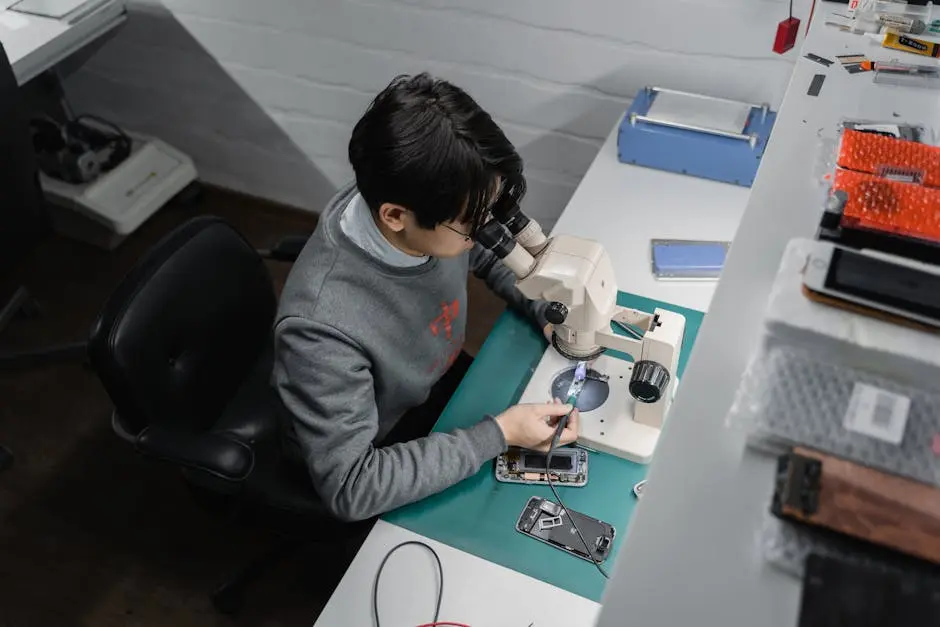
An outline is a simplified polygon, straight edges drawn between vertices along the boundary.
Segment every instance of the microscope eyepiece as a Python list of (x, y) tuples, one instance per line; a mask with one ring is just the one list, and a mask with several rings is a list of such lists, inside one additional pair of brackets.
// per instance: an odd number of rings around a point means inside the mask
[(485, 248), (493, 252), (498, 258), (503, 259), (511, 253), (516, 244), (509, 230), (497, 220), (491, 220), (479, 228), (475, 235), (476, 240)]
[[(509, 225), (515, 219), (517, 214), (521, 214), (520, 207), (521, 200), (525, 193), (525, 181), (520, 177), (510, 176), (503, 184), (497, 197), (493, 203), (491, 209), (491, 215), (497, 220), (507, 226), (514, 235), (525, 226), (523, 225), (517, 230)], [(525, 219), (524, 213), (521, 218)]]
[(519, 278), (526, 277), (535, 265), (535, 260), (525, 247), (517, 244), (507, 228), (497, 220), (491, 220), (478, 229), (475, 235), (476, 240), (480, 245), (494, 253)]
[(515, 203), (508, 203), (508, 205), (498, 212), (494, 212), (494, 218), (505, 226), (514, 238), (520, 234), (530, 222), (530, 218), (523, 213), (519, 205)]
[(538, 255), (547, 245), (548, 241), (537, 221), (533, 220), (523, 212), (518, 202), (519, 194), (516, 187), (511, 187), (498, 199), (491, 211), (492, 222), (498, 222), (505, 228), (512, 238), (531, 255)]

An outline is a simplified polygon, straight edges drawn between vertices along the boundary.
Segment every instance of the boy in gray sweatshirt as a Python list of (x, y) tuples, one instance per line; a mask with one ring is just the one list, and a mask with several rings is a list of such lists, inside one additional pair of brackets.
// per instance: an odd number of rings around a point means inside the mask
[[(281, 297), (274, 330), (275, 358), (273, 381), (283, 405), (286, 454), (307, 467), (315, 489), (330, 512), (344, 520), (362, 520), (436, 493), (478, 471), (481, 465), (512, 446), (546, 450), (558, 419), (572, 409), (559, 403), (513, 406), (495, 418), (482, 416), (473, 427), (386, 444), (392, 429), (428, 401), (432, 389), (461, 355), (467, 315), (466, 275), (472, 271), (519, 313), (544, 329), (546, 303), (527, 300), (515, 287), (515, 276), (491, 253), (473, 242), (473, 235), (498, 203), (519, 203), (525, 191), (522, 160), (496, 123), (470, 96), (452, 84), (423, 75), (397, 78), (377, 96), (354, 129), (348, 151), (356, 182), (339, 191), (322, 214), (316, 230), (293, 267)], [(560, 442), (571, 443), (577, 437), (578, 415), (574, 410)], [(426, 434), (434, 423), (416, 426)]]

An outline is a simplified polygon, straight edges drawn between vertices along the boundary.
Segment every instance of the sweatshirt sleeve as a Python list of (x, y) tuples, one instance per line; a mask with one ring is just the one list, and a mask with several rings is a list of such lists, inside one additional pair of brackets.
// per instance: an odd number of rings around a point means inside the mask
[(494, 419), (488, 417), (469, 428), (437, 434), (377, 449), (373, 444), (378, 432), (378, 417), (374, 394), (374, 384), (368, 357), (355, 342), (332, 326), (298, 318), (286, 318), (275, 327), (275, 361), (273, 378), (278, 394), (290, 416), (315, 488), (330, 512), (342, 520), (367, 519), (438, 492), (477, 472), (482, 464), (506, 450), (505, 438)]
[(484, 281), (493, 292), (499, 296), (515, 311), (526, 316), (538, 325), (539, 329), (544, 328), (548, 322), (545, 315), (549, 302), (541, 300), (530, 300), (521, 293), (515, 285), (516, 279), (515, 275), (508, 267), (501, 263), (496, 255), (476, 242), (470, 253), (470, 268), (476, 277)]

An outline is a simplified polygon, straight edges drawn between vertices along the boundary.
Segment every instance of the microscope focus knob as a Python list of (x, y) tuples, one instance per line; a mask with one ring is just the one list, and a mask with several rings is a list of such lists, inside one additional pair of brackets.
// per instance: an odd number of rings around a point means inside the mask
[(639, 401), (645, 403), (654, 403), (661, 399), (670, 381), (670, 375), (667, 369), (658, 362), (643, 360), (635, 363), (633, 369), (629, 387), (630, 394)]
[(558, 325), (563, 324), (568, 315), (568, 308), (563, 303), (555, 301), (550, 304), (546, 311), (546, 318), (548, 322), (554, 325)]

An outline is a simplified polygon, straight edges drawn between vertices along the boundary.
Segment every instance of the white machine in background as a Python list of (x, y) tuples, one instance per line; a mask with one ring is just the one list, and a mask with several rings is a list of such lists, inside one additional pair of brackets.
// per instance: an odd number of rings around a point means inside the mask
[[(516, 274), (518, 289), (529, 298), (551, 301), (547, 317), (554, 326), (553, 346), (547, 349), (521, 397), (521, 402), (542, 402), (553, 397), (563, 397), (578, 361), (591, 361), (586, 385), (577, 403), (581, 410), (580, 443), (638, 463), (650, 463), (676, 388), (678, 361), (686, 324), (683, 315), (658, 308), (652, 313), (617, 306), (617, 284), (610, 259), (603, 247), (595, 241), (564, 235), (546, 238), (538, 224), (513, 206), (480, 228), (476, 239), (495, 254)], [(637, 360), (632, 363), (610, 354), (608, 350), (624, 352)], [(614, 333), (612, 323), (630, 335)]]
[(84, 184), (72, 184), (41, 173), (41, 184), (48, 200), (60, 210), (52, 211), (55, 228), (65, 234), (109, 249), (113, 248), (163, 206), (197, 179), (197, 172), (192, 160), (186, 155), (158, 139), (131, 133), (132, 148), (129, 156), (113, 169)]

